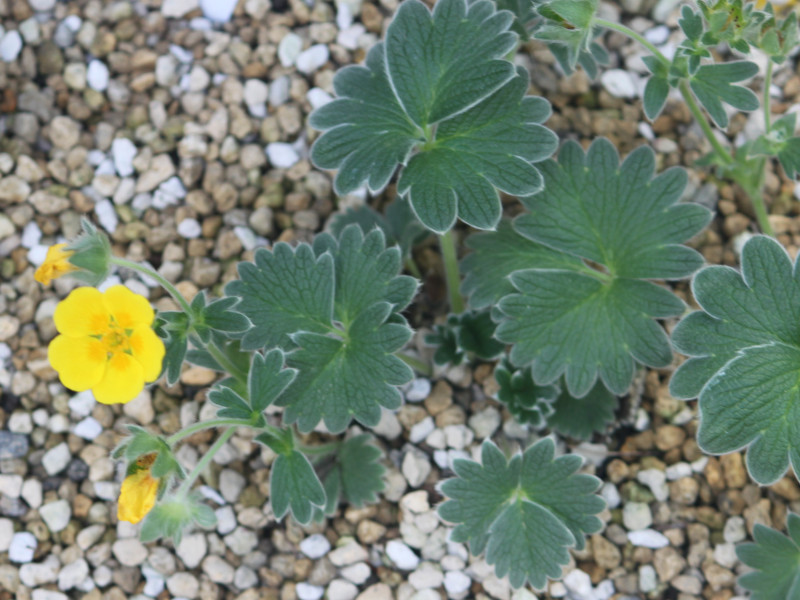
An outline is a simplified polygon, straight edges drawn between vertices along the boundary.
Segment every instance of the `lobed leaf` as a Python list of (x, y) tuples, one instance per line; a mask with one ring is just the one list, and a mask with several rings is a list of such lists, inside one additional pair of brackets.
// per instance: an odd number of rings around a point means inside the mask
[(561, 577), (561, 566), (569, 562), (568, 547), (582, 549), (585, 544), (584, 535), (600, 530), (602, 523), (596, 516), (605, 506), (604, 500), (593, 494), (601, 482), (593, 476), (576, 473), (583, 460), (574, 455), (554, 457), (555, 444), (551, 439), (545, 438), (507, 461), (502, 452), (488, 439), (482, 446), (481, 464), (461, 458), (453, 462), (457, 477), (441, 483), (440, 490), (448, 499), (438, 508), (441, 519), (457, 524), (450, 538), (457, 542), (468, 542), (472, 553), (477, 554), (486, 549), (486, 562), (494, 566), (498, 577), (508, 576), (512, 587), (519, 588), (528, 580), (535, 589), (544, 589), (548, 578), (556, 579)]
[(258, 352), (254, 353), (248, 376), (248, 394), (252, 410), (257, 413), (261, 413), (278, 398), (288, 385), (293, 381), (297, 374), (294, 369), (283, 369), (285, 357), (281, 350), (276, 348), (263, 355)]
[(743, 563), (756, 570), (742, 575), (738, 578), (738, 584), (750, 591), (752, 600), (800, 600), (800, 516), (789, 511), (787, 518), (788, 537), (775, 530), (758, 523), (753, 528), (754, 543), (740, 544), (736, 549), (737, 556)]
[(300, 451), (292, 450), (285, 454), (279, 454), (273, 463), (270, 476), (270, 498), (272, 510), (276, 519), (280, 519), (290, 510), (294, 518), (301, 524), (307, 524), (311, 520), (313, 508), (324, 506), (326, 501), (325, 491), (308, 459)]
[(783, 475), (791, 463), (796, 471), (800, 468), (800, 334), (800, 271), (777, 241), (763, 236), (755, 236), (743, 248), (741, 273), (727, 267), (715, 266), (705, 268), (696, 275), (693, 284), (694, 295), (702, 310), (687, 315), (673, 330), (673, 343), (677, 350), (691, 357), (674, 372), (670, 385), (671, 394), (683, 398), (699, 397), (700, 419), (698, 442), (703, 450), (717, 455), (747, 447), (747, 467), (754, 480), (763, 485), (773, 482)]
[[(655, 163), (653, 151), (643, 147), (632, 152), (621, 165), (615, 148), (605, 138), (595, 141), (586, 153), (573, 141), (564, 145), (557, 160), (542, 164), (546, 190), (538, 195), (522, 199), (531, 212), (515, 219), (513, 229), (527, 238), (577, 260), (554, 269), (531, 264), (528, 269), (514, 271), (509, 277), (516, 291), (498, 300), (500, 322), (496, 335), (500, 341), (514, 344), (509, 357), (516, 366), (530, 365), (536, 384), (545, 385), (555, 382), (563, 373), (570, 394), (579, 398), (590, 392), (598, 377), (613, 394), (624, 394), (633, 378), (636, 362), (655, 367), (668, 366), (673, 356), (664, 330), (653, 320), (680, 314), (685, 306), (672, 292), (645, 279), (676, 279), (688, 276), (702, 264), (702, 257), (695, 251), (679, 244), (701, 230), (711, 217), (708, 210), (695, 204), (676, 204), (687, 182), (684, 171), (672, 168), (653, 178)], [(578, 259), (594, 264), (593, 268)]]
[(759, 101), (754, 92), (745, 87), (732, 85), (733, 83), (749, 79), (758, 72), (757, 64), (747, 61), (738, 61), (729, 63), (701, 65), (690, 79), (690, 86), (695, 95), (717, 125), (721, 127), (726, 127), (728, 123), (728, 118), (722, 106), (723, 102), (743, 111), (751, 111), (759, 108)]
[(562, 435), (584, 440), (589, 440), (595, 432), (602, 433), (610, 423), (614, 422), (618, 399), (598, 382), (584, 398), (575, 398), (565, 391), (561, 393), (552, 405), (553, 412), (547, 417), (547, 426), (553, 429)]

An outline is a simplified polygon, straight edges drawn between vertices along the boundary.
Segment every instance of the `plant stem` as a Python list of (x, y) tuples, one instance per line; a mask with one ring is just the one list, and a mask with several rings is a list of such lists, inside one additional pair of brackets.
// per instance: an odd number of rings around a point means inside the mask
[(166, 443), (170, 446), (172, 446), (179, 441), (196, 433), (207, 429), (224, 426), (251, 426), (251, 422), (239, 419), (222, 419), (214, 419), (203, 421), (190, 425), (174, 434), (166, 439)]
[(714, 134), (712, 129), (708, 121), (697, 104), (689, 88), (687, 80), (680, 81), (679, 89), (687, 105), (716, 153), (725, 164), (730, 164), (734, 162), (733, 158), (726, 148), (719, 141)]
[(669, 66), (671, 62), (657, 47), (637, 32), (622, 24), (602, 19), (596, 18), (591, 22), (595, 25), (616, 31), (625, 35), (637, 41), (650, 51), (662, 64)]
[(223, 351), (216, 346), (213, 341), (205, 345), (205, 348), (218, 364), (228, 371), (235, 379), (247, 386), (248, 374), (238, 367), (225, 355)]
[(757, 172), (759, 173), (758, 179), (755, 183), (751, 183), (743, 179), (741, 180), (737, 179), (734, 174), (734, 179), (742, 187), (746, 194), (750, 197), (759, 226), (763, 233), (774, 238), (775, 234), (770, 222), (765, 202), (761, 191), (763, 188), (764, 172), (766, 164), (766, 158), (762, 158), (758, 160)]
[(188, 492), (194, 482), (203, 472), (215, 455), (228, 440), (232, 436), (235, 431), (235, 427), (229, 427), (216, 441), (200, 460), (192, 471), (182, 483), (176, 493), (176, 497), (185, 496)]
[(395, 355), (419, 373), (427, 377), (432, 377), (433, 371), (430, 365), (416, 358), (404, 353), (398, 352)]
[(464, 302), (459, 290), (460, 284), (460, 276), (458, 268), (457, 256), (455, 240), (451, 229), (439, 236), (440, 243), (442, 254), (451, 312), (455, 314), (459, 314), (465, 310)]
[(173, 298), (181, 307), (186, 314), (191, 317), (192, 313), (191, 306), (173, 284), (154, 270), (132, 261), (112, 256), (110, 262), (118, 266), (131, 269), (139, 272), (157, 281)]
[(772, 81), (773, 65), (772, 59), (768, 60), (764, 82), (763, 99), (763, 103), (765, 126), (765, 134), (769, 134), (771, 129), (771, 113), (770, 90)]

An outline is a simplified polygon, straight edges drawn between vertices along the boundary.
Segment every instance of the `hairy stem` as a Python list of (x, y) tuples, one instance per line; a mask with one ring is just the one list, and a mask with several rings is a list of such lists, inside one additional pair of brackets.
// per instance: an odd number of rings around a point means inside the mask
[(132, 261), (112, 256), (110, 262), (118, 266), (131, 269), (139, 272), (157, 281), (173, 298), (181, 307), (181, 308), (188, 316), (192, 316), (192, 310), (190, 305), (173, 284), (153, 269)]
[(203, 421), (190, 425), (174, 434), (166, 439), (166, 443), (170, 446), (172, 446), (179, 441), (200, 431), (216, 427), (229, 426), (233, 427), (238, 426), (250, 426), (253, 424), (248, 421), (237, 419), (214, 419)]
[(176, 493), (176, 497), (185, 497), (194, 482), (203, 472), (215, 455), (230, 438), (235, 431), (235, 427), (230, 427), (223, 432), (212, 446), (200, 460), (192, 471), (182, 483)]
[(706, 137), (712, 146), (715, 152), (725, 164), (732, 164), (734, 160), (731, 154), (721, 143), (714, 134), (710, 124), (695, 100), (687, 81), (683, 79), (679, 86), (679, 90), (696, 121), (697, 121)]
[(455, 314), (459, 314), (463, 312), (465, 308), (463, 299), (459, 291), (460, 281), (455, 240), (452, 230), (448, 230), (447, 232), (439, 236), (440, 243), (442, 254), (451, 312)]
[(771, 129), (771, 113), (770, 90), (772, 81), (773, 67), (773, 63), (771, 59), (767, 63), (764, 85), (763, 96), (763, 104), (765, 127), (765, 134), (769, 134)]
[(663, 64), (667, 66), (671, 64), (664, 54), (653, 44), (637, 32), (626, 26), (619, 23), (598, 18), (596, 18), (591, 22), (595, 25), (619, 32), (640, 43), (646, 48)]
[(247, 384), (248, 374), (233, 363), (223, 351), (216, 346), (213, 341), (205, 345), (205, 348), (218, 364), (225, 369), (238, 381), (246, 386)]

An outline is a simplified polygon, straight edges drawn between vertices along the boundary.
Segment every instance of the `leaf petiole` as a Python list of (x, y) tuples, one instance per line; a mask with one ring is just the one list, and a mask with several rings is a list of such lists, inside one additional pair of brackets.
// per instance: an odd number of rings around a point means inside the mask
[(441, 249), (450, 305), (451, 313), (455, 314), (459, 314), (464, 311), (465, 307), (463, 298), (460, 293), (459, 289), (460, 285), (460, 277), (457, 258), (455, 240), (451, 229), (439, 236), (440, 244)]

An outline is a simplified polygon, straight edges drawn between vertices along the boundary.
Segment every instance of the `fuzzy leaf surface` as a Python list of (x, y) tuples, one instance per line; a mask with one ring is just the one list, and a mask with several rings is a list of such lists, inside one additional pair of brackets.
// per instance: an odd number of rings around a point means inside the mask
[(673, 343), (677, 350), (691, 357), (674, 373), (670, 385), (671, 394), (681, 398), (699, 398), (700, 420), (698, 443), (704, 451), (714, 454), (728, 453), (748, 446), (747, 467), (754, 480), (763, 485), (774, 482), (783, 475), (791, 463), (796, 471), (800, 468), (800, 271), (777, 241), (757, 235), (744, 245), (741, 273), (728, 267), (714, 266), (705, 268), (696, 275), (693, 284), (694, 295), (702, 310), (687, 315), (673, 330)]
[(547, 426), (555, 430), (562, 435), (584, 440), (589, 440), (595, 432), (604, 432), (607, 426), (614, 421), (618, 400), (602, 384), (597, 383), (584, 398), (574, 398), (565, 391), (561, 393), (552, 405), (553, 411), (547, 418)]
[(527, 74), (520, 68), (514, 78), (484, 101), (465, 112), (439, 124), (434, 142), (426, 145), (412, 157), (398, 180), (398, 193), (407, 195), (415, 212), (422, 223), (431, 230), (442, 233), (450, 229), (458, 217), (471, 226), (481, 229), (493, 229), (500, 219), (502, 208), (496, 188), (513, 195), (530, 195), (541, 189), (542, 179), (534, 164), (550, 156), (557, 148), (557, 137), (540, 124), (550, 116), (550, 105), (541, 98), (525, 96), (529, 82)]
[(474, 309), (482, 309), (494, 304), (500, 298), (515, 291), (509, 277), (512, 272), (528, 268), (557, 269), (568, 269), (577, 267), (580, 263), (579, 259), (554, 250), (543, 245), (532, 241), (516, 232), (508, 219), (500, 220), (496, 231), (473, 234), (467, 238), (466, 245), (473, 251), (461, 261), (460, 267), (464, 277), (461, 288), (462, 293), (468, 297), (470, 307)]
[(722, 106), (723, 102), (743, 111), (751, 111), (759, 108), (759, 100), (753, 91), (744, 87), (731, 84), (751, 78), (758, 72), (757, 64), (746, 61), (738, 61), (729, 63), (715, 64), (709, 64), (700, 66), (690, 79), (690, 86), (695, 95), (717, 125), (724, 128), (728, 126), (728, 118)]
[(381, 450), (372, 443), (374, 439), (370, 434), (360, 434), (345, 441), (335, 455), (335, 462), (325, 479), (325, 486), (328, 497), (324, 513), (328, 515), (333, 514), (339, 501), (341, 494), (351, 506), (361, 507), (368, 503), (377, 502), (378, 493), (384, 488), (383, 476), (386, 470), (379, 462), (382, 456)]
[(296, 375), (296, 370), (283, 368), (285, 357), (283, 352), (276, 348), (263, 355), (258, 352), (254, 353), (248, 377), (248, 393), (252, 410), (260, 414), (275, 400), (294, 379)]
[(292, 450), (285, 454), (279, 454), (273, 463), (270, 478), (270, 501), (276, 519), (280, 519), (290, 510), (294, 518), (302, 525), (310, 522), (314, 507), (321, 507), (325, 505), (326, 498), (324, 489), (308, 459), (300, 451)]
[(632, 152), (622, 164), (610, 141), (600, 138), (585, 153), (577, 143), (567, 142), (560, 152), (558, 162), (548, 161), (542, 164), (546, 190), (523, 201), (531, 212), (515, 219), (514, 228), (525, 237), (570, 256), (599, 265), (598, 270), (577, 261), (567, 268), (532, 268), (513, 272), (510, 277), (517, 292), (503, 297), (498, 304), (502, 319), (496, 334), (500, 341), (514, 344), (509, 357), (516, 366), (531, 365), (534, 380), (543, 386), (555, 382), (563, 373), (570, 394), (579, 398), (590, 392), (598, 376), (612, 393), (624, 394), (634, 376), (635, 362), (660, 368), (671, 363), (672, 354), (665, 332), (653, 319), (679, 315), (684, 309), (683, 302), (667, 289), (645, 280), (652, 279), (678, 279), (688, 276), (702, 264), (702, 257), (694, 250), (679, 244), (701, 230), (710, 218), (710, 211), (696, 204), (676, 204), (687, 182), (684, 170), (670, 169), (654, 178), (655, 159), (652, 151), (644, 146)]
[(595, 515), (605, 507), (604, 501), (594, 494), (600, 483), (594, 476), (576, 473), (583, 461), (579, 456), (571, 455), (554, 458), (555, 445), (552, 439), (545, 438), (508, 460), (492, 442), (486, 440), (482, 447), (481, 464), (468, 459), (459, 459), (454, 462), (456, 477), (441, 484), (441, 491), (449, 499), (439, 507), (440, 518), (456, 524), (450, 539), (463, 543), (468, 542), (472, 553), (477, 555), (485, 549), (487, 563), (494, 566), (498, 577), (508, 576), (512, 587), (519, 588), (528, 581), (537, 589), (544, 589), (548, 578), (556, 579), (561, 576), (561, 566), (569, 562), (568, 547), (582, 549), (585, 544), (584, 535), (601, 529), (602, 523)]
[(790, 512), (787, 518), (788, 537), (777, 531), (759, 523), (755, 525), (753, 531), (754, 543), (741, 544), (736, 547), (737, 556), (743, 563), (756, 570), (739, 576), (738, 584), (750, 591), (752, 600), (800, 600), (800, 516)]

